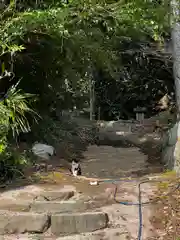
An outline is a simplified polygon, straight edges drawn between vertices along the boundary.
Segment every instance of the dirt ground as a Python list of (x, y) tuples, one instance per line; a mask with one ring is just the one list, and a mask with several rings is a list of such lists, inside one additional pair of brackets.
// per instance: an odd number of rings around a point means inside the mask
[[(124, 206), (115, 202), (115, 189), (117, 186), (117, 190), (116, 200), (123, 201), (138, 202), (138, 183), (143, 179), (150, 179), (154, 177), (159, 178), (164, 178), (163, 167), (158, 163), (147, 163), (148, 156), (137, 147), (130, 146), (126, 146), (90, 145), (81, 150), (80, 158), (83, 176), (75, 178), (71, 176), (69, 170), (70, 164), (60, 147), (55, 157), (48, 161), (44, 161), (39, 159), (36, 160), (36, 167), (28, 168), (25, 174), (26, 180), (17, 181), (5, 188), (1, 189), (4, 194), (12, 194), (11, 190), (16, 189), (18, 191), (19, 187), (26, 189), (26, 191), (33, 191), (34, 187), (38, 189), (43, 188), (50, 190), (63, 188), (68, 186), (75, 189), (78, 194), (86, 199), (96, 200), (96, 206), (109, 214), (114, 227), (117, 228), (117, 232), (122, 230), (128, 232), (130, 239), (137, 239), (139, 220), (138, 210), (137, 206)], [(166, 195), (171, 189), (167, 183), (161, 184), (148, 182), (142, 185), (142, 201), (154, 201), (154, 204), (148, 204), (143, 207), (143, 240), (179, 240), (180, 236), (180, 190), (178, 189), (166, 197), (161, 197)], [(122, 182), (118, 182), (115, 186), (112, 182), (101, 183), (97, 185), (91, 186), (89, 181), (94, 180), (102, 181), (102, 179), (118, 179), (123, 177), (126, 181)], [(134, 177), (136, 178), (134, 182), (125, 182), (130, 179)], [(166, 178), (175, 180), (174, 176), (169, 175)], [(82, 237), (76, 239), (87, 239)], [(152, 148), (148, 150), (152, 153)], [(115, 240), (118, 238), (110, 238)], [(157, 200), (158, 196), (161, 199)]]
[(164, 184), (160, 184), (158, 188), (158, 191), (155, 192), (155, 194), (161, 196), (161, 200), (157, 202), (154, 208), (153, 216), (151, 220), (152, 223), (159, 233), (161, 237), (154, 239), (171, 240), (179, 240), (180, 238), (180, 180), (179, 178), (175, 180), (170, 185)]

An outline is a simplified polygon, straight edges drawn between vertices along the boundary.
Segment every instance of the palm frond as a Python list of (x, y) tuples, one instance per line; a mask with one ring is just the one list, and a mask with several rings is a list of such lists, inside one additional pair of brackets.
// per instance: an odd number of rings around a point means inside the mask
[(27, 114), (29, 115), (37, 122), (40, 117), (30, 106), (30, 99), (32, 99), (36, 97), (35, 95), (27, 93), (23, 93), (20, 89), (16, 89), (17, 86), (11, 88), (8, 92), (8, 97), (5, 101), (5, 103), (0, 102), (0, 123), (1, 129), (6, 129), (10, 130), (11, 129), (14, 136), (17, 134), (18, 136), (20, 132), (28, 132), (31, 130), (28, 119), (26, 118)]

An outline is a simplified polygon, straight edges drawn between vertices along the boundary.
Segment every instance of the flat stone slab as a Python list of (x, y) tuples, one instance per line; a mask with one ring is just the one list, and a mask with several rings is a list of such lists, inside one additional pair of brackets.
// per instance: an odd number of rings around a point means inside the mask
[(129, 236), (128, 233), (122, 233), (117, 231), (116, 233), (112, 233), (110, 230), (110, 234), (103, 233), (87, 234), (76, 235), (61, 237), (55, 239), (57, 240), (129, 240)]
[(31, 202), (30, 201), (16, 200), (17, 201), (13, 200), (3, 199), (0, 202), (0, 210), (10, 210), (14, 212), (27, 212), (29, 211)]
[(51, 232), (56, 235), (67, 234), (71, 234), (89, 232), (95, 231), (107, 227), (108, 221), (108, 216), (106, 213), (98, 212), (89, 212), (85, 213), (65, 214), (60, 214), (52, 215), (51, 218)]
[(0, 234), (2, 235), (6, 234), (23, 233), (42, 233), (46, 231), (49, 226), (49, 217), (45, 214), (39, 214), (33, 213), (35, 214), (29, 213), (17, 213), (1, 211), (0, 214)]
[(59, 213), (83, 211), (87, 209), (88, 209), (89, 204), (78, 201), (63, 201), (59, 202), (53, 201), (52, 202), (48, 201), (34, 201), (31, 206), (30, 211), (33, 212), (42, 213), (46, 212), (51, 213)]
[(43, 198), (48, 201), (60, 201), (64, 200), (62, 201), (68, 200), (72, 197), (74, 196), (74, 191), (45, 191), (47, 192), (42, 192), (41, 195), (37, 196), (38, 197), (34, 200), (41, 200), (39, 199)]
[(0, 236), (0, 240), (129, 240), (129, 234), (127, 233), (122, 233), (118, 230), (120, 229), (104, 229), (106, 230), (90, 233), (78, 234), (74, 235), (61, 237), (55, 236), (46, 236), (39, 234), (27, 235), (25, 234), (12, 235)]

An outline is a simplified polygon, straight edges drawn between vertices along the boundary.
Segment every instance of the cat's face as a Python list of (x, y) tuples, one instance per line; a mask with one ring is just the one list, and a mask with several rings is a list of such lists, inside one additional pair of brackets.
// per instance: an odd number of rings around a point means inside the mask
[(81, 174), (81, 171), (80, 164), (74, 161), (72, 161), (72, 165), (71, 169), (73, 176), (77, 176)]

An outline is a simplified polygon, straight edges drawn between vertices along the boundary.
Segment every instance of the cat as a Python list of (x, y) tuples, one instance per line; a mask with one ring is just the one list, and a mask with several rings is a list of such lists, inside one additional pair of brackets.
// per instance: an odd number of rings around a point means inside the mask
[(72, 160), (71, 167), (71, 172), (73, 176), (76, 176), (81, 175), (81, 168), (80, 163), (76, 160)]

